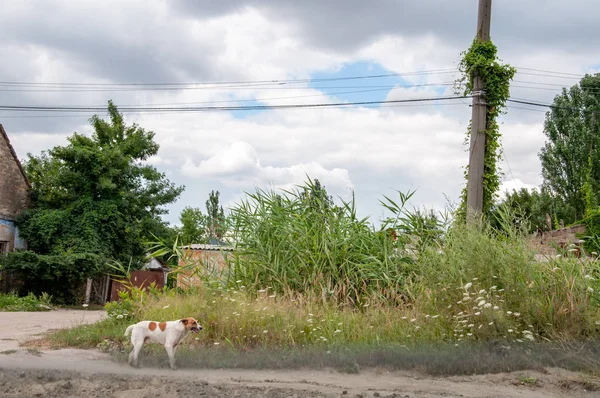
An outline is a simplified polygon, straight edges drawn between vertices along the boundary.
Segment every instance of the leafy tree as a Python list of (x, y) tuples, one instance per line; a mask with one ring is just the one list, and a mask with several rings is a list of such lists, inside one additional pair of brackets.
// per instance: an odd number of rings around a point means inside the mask
[(580, 219), (586, 214), (586, 203), (591, 204), (598, 203), (598, 193), (600, 189), (600, 152), (598, 135), (600, 131), (600, 74), (587, 75), (577, 84), (568, 89), (563, 89), (562, 93), (555, 97), (551, 111), (547, 113), (544, 126), (544, 133), (548, 140), (539, 153), (542, 165), (543, 185), (558, 199), (574, 210), (573, 216), (564, 222), (570, 223)]
[(541, 190), (530, 190), (523, 188), (507, 193), (505, 199), (492, 208), (490, 221), (494, 227), (501, 228), (501, 208), (508, 209), (518, 220), (529, 223), (529, 232), (532, 233), (539, 230), (548, 230), (548, 225), (547, 217), (549, 216), (552, 224), (552, 228), (556, 228), (559, 220), (563, 220), (567, 224), (571, 222), (565, 220), (574, 220), (575, 211), (559, 199), (554, 197), (550, 191), (543, 186)]
[(94, 131), (90, 137), (76, 133), (68, 138), (69, 145), (58, 146), (35, 157), (29, 154), (24, 167), (32, 185), (31, 196), (34, 205), (33, 209), (22, 213), (18, 221), (22, 235), (28, 242), (31, 249), (41, 254), (84, 253), (95, 253), (114, 258), (128, 261), (130, 257), (140, 257), (144, 251), (143, 243), (150, 235), (165, 236), (171, 234), (168, 227), (159, 217), (167, 212), (164, 206), (176, 200), (185, 187), (176, 187), (164, 174), (143, 162), (158, 152), (159, 146), (154, 141), (154, 132), (147, 131), (135, 124), (127, 126), (114, 104), (110, 100), (108, 106), (109, 122), (95, 116), (89, 119)]
[(181, 211), (180, 219), (182, 226), (180, 231), (183, 242), (192, 243), (207, 243), (208, 239), (207, 232), (209, 221), (209, 217), (203, 213), (199, 208), (194, 208), (187, 206)]
[(222, 239), (225, 234), (226, 230), (226, 220), (222, 206), (219, 205), (219, 191), (210, 191), (209, 198), (206, 202), (206, 206), (208, 218), (208, 237), (216, 239)]

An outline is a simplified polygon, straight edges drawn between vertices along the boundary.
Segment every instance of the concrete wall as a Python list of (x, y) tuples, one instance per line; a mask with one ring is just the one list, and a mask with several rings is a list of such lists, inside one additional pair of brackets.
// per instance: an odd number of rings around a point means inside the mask
[(193, 265), (192, 269), (177, 271), (177, 286), (184, 289), (193, 286), (198, 286), (202, 283), (199, 274), (211, 274), (220, 276), (224, 271), (227, 264), (225, 259), (233, 253), (230, 251), (206, 250), (187, 250), (185, 258), (179, 260), (179, 266), (186, 266)]
[(576, 255), (580, 255), (580, 250), (579, 246), (581, 246), (580, 239), (577, 235), (585, 235), (585, 225), (580, 224), (555, 230), (543, 232), (542, 235), (538, 234), (533, 238), (532, 242), (537, 253), (541, 255), (548, 255), (550, 256), (558, 254), (554, 247), (566, 248), (571, 244), (578, 246)]

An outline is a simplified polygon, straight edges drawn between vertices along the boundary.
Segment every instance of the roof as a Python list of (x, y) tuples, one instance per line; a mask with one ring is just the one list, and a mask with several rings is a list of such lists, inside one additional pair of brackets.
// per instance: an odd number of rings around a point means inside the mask
[(181, 248), (186, 249), (196, 250), (213, 251), (234, 251), (234, 246), (224, 245), (200, 244), (192, 244), (190, 245), (184, 246)]
[(25, 181), (28, 187), (31, 188), (31, 185), (27, 177), (20, 161), (14, 149), (11, 144), (7, 134), (4, 129), (1, 123), (0, 125), (0, 134), (3, 136), (7, 143), (9, 150), (11, 153), (15, 161), (18, 166)]

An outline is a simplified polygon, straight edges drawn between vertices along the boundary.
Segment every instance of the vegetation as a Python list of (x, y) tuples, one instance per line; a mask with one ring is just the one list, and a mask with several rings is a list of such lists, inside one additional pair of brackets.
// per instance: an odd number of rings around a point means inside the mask
[(76, 133), (69, 137), (67, 146), (58, 146), (37, 157), (30, 155), (24, 166), (32, 187), (31, 194), (33, 209), (21, 213), (18, 223), (22, 235), (28, 242), (30, 249), (40, 254), (61, 255), (68, 253), (94, 253), (105, 257), (126, 260), (130, 258), (140, 258), (144, 252), (143, 242), (153, 234), (162, 236), (168, 232), (159, 216), (166, 212), (164, 205), (171, 203), (179, 196), (184, 187), (175, 187), (163, 174), (143, 162), (157, 153), (159, 146), (153, 141), (154, 133), (135, 125), (127, 126), (115, 105), (109, 102), (109, 122), (94, 116), (90, 120), (95, 132), (90, 137)]
[(21, 297), (14, 293), (8, 294), (0, 294), (0, 311), (14, 312), (25, 311), (31, 312), (36, 311), (47, 311), (52, 309), (51, 304), (52, 297), (46, 294), (42, 294), (40, 297), (36, 297), (33, 293), (29, 293), (28, 295)]
[[(459, 67), (464, 76), (457, 83), (464, 84), (463, 95), (473, 94), (476, 77), (481, 77), (484, 83), (483, 90), (485, 94), (484, 98), (487, 105), (486, 123), (485, 132), (486, 138), (484, 160), (483, 185), (483, 214), (488, 215), (491, 208), (497, 199), (497, 192), (500, 186), (500, 176), (497, 163), (501, 159), (499, 126), (497, 120), (498, 116), (504, 112), (505, 104), (510, 95), (509, 89), (511, 81), (516, 73), (516, 69), (508, 65), (502, 65), (497, 57), (497, 48), (491, 41), (482, 42), (475, 38), (470, 49), (463, 53)], [(463, 218), (466, 214), (466, 186), (462, 194), (462, 201), (459, 215)], [(469, 125), (466, 142), (469, 142), (471, 135), (471, 125)], [(468, 180), (468, 167), (466, 167), (465, 176)]]
[(20, 252), (12, 252), (0, 257), (0, 269), (11, 273), (23, 283), (18, 293), (39, 295), (48, 294), (52, 296), (55, 303), (64, 304), (80, 303), (84, 292), (81, 288), (85, 280), (101, 274), (107, 270), (105, 266), (106, 260), (100, 255), (89, 253), (79, 253), (56, 255), (39, 255), (30, 251), (22, 251)]
[(207, 243), (212, 239), (221, 240), (225, 237), (227, 230), (227, 219), (224, 213), (223, 207), (219, 203), (219, 191), (210, 191), (209, 198), (206, 202), (206, 214), (202, 213), (201, 209), (188, 206), (183, 209), (180, 215), (180, 221), (182, 225), (179, 231), (180, 239), (185, 243)]
[[(598, 263), (574, 257), (558, 258), (548, 262), (536, 262), (526, 242), (528, 228), (526, 223), (517, 225), (510, 214), (502, 213), (500, 225), (494, 228), (488, 223), (472, 226), (456, 223), (449, 225), (436, 221), (434, 227), (423, 228), (423, 212), (406, 210), (410, 194), (400, 194), (397, 202), (387, 197), (382, 201), (392, 213), (378, 230), (355, 217), (352, 203), (324, 204), (323, 199), (328, 197), (324, 188), (310, 181), (305, 186), (280, 195), (262, 190), (250, 195), (230, 214), (238, 235), (239, 251), (221, 279), (202, 272), (202, 265), (192, 264), (203, 277), (203, 285), (186, 291), (175, 289), (142, 291), (133, 288), (109, 308), (110, 318), (97, 324), (61, 331), (50, 336), (48, 341), (54, 346), (99, 347), (120, 354), (130, 348), (122, 330), (129, 324), (141, 319), (169, 320), (195, 315), (204, 327), (202, 333), (186, 339), (180, 352), (184, 358), (197, 358), (198, 349), (224, 354), (210, 360), (189, 359), (198, 366), (219, 366), (218, 358), (227, 358), (228, 352), (238, 352), (245, 357), (249, 351), (257, 355), (236, 363), (258, 361), (258, 366), (289, 366), (293, 363), (312, 364), (311, 360), (351, 367), (372, 364), (376, 357), (388, 366), (405, 366), (389, 358), (401, 352), (424, 352), (424, 346), (456, 358), (460, 353), (453, 348), (473, 349), (499, 356), (506, 350), (517, 353), (519, 346), (533, 351), (536, 344), (552, 343), (555, 354), (537, 353), (547, 359), (560, 357), (558, 344), (593, 344), (600, 330), (600, 270)], [(520, 362), (502, 366), (532, 366), (537, 361), (523, 363), (521, 354), (516, 354)], [(470, 361), (464, 365), (465, 372), (483, 369)], [(264, 352), (278, 352), (267, 361)]]
[[(361, 307), (373, 295), (395, 299), (403, 292), (410, 272), (411, 259), (389, 232), (376, 230), (364, 219), (358, 219), (353, 200), (338, 206), (334, 205), (318, 181), (309, 181), (307, 185), (281, 195), (271, 191), (258, 190), (231, 210), (233, 233), (237, 248), (229, 278), (234, 284), (259, 289), (269, 287), (278, 294), (294, 298), (298, 295), (309, 295)], [(390, 200), (390, 207), (396, 206), (398, 212), (402, 211), (403, 202), (398, 206)], [(389, 221), (390, 227), (395, 228), (396, 221)], [(401, 200), (408, 199), (402, 195)]]
[[(555, 97), (551, 111), (546, 114), (544, 130), (547, 140), (539, 155), (542, 165), (543, 184), (559, 202), (563, 203), (573, 210), (570, 219), (565, 219), (566, 224), (584, 218), (588, 205), (596, 206), (599, 202), (600, 182), (600, 149), (597, 137), (600, 131), (600, 74), (595, 75), (587, 75), (578, 83)], [(586, 192), (593, 193), (592, 197), (586, 198)], [(584, 189), (585, 183), (589, 183), (589, 189)]]

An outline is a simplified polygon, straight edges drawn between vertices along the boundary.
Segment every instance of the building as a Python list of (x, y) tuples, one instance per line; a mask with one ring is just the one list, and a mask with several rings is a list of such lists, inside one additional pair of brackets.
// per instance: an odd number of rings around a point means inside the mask
[(223, 278), (227, 268), (227, 262), (234, 249), (232, 246), (219, 242), (216, 244), (192, 244), (182, 248), (184, 254), (182, 258), (179, 258), (179, 270), (177, 270), (177, 286), (184, 289), (193, 286), (199, 286), (202, 282), (201, 276), (207, 277), (211, 276), (217, 279)]
[(18, 229), (15, 224), (16, 218), (18, 214), (29, 206), (29, 194), (30, 184), (26, 176), (22, 166), (16, 154), (2, 125), (0, 123), (0, 253), (4, 253), (18, 249), (26, 249), (26, 242), (19, 237)]

